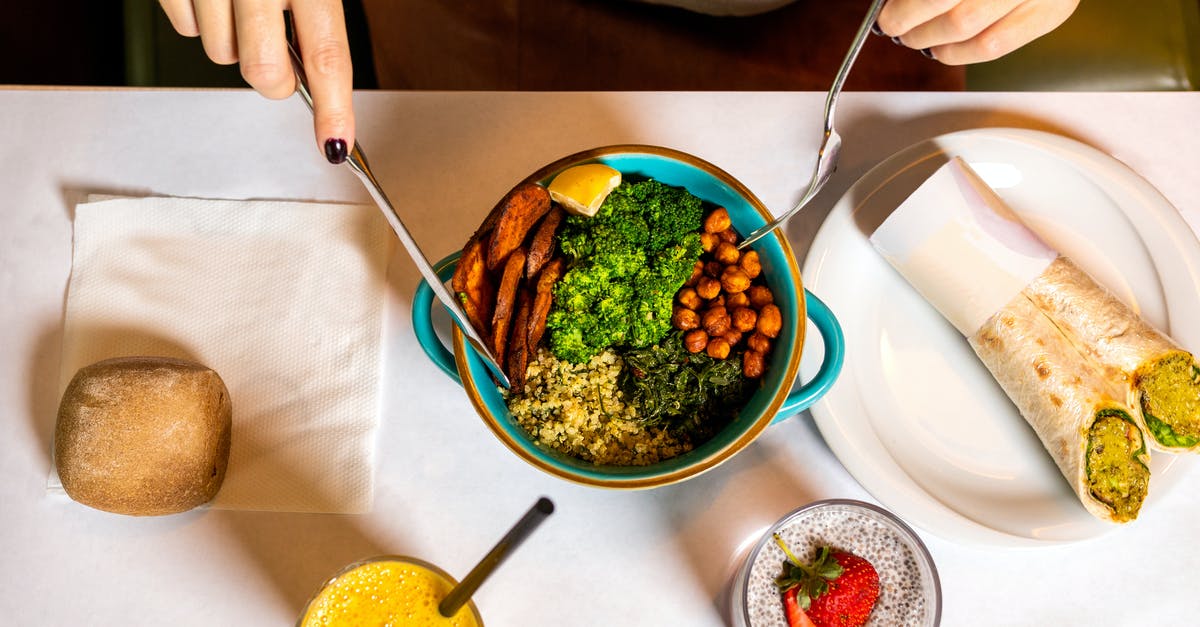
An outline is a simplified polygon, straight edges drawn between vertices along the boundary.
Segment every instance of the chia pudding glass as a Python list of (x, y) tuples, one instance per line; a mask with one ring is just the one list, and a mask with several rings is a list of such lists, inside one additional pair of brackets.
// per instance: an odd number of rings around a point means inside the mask
[(789, 513), (769, 528), (756, 543), (735, 576), (732, 587), (732, 620), (735, 627), (787, 627), (781, 594), (775, 584), (775, 578), (781, 574), (786, 556), (771, 538), (777, 532), (799, 560), (811, 562), (822, 545), (856, 554), (869, 561), (880, 575), (880, 595), (867, 623), (868, 626), (936, 626), (940, 624), (941, 612), (940, 582), (935, 564), (923, 543), (911, 528), (893, 514), (875, 505), (855, 500), (825, 500), (811, 503)]

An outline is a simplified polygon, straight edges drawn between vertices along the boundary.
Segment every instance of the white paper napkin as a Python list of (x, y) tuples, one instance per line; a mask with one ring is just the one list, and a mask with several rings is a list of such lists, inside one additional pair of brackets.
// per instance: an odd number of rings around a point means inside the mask
[(955, 157), (936, 171), (879, 226), (870, 238), (873, 245), (910, 284), (966, 337), (971, 337), (993, 315), (1043, 272), (1057, 256), (1056, 252), (1027, 227), (1003, 201), (961, 158)]
[[(388, 226), (375, 208), (355, 205), (267, 201), (231, 201), (155, 197), (111, 199), (78, 205), (75, 218), (73, 263), (67, 296), (60, 392), (79, 368), (106, 358), (130, 355), (161, 355), (192, 359), (215, 369), (229, 388), (233, 409), (232, 446), (226, 478), (212, 505), (217, 508), (307, 512), (360, 513), (370, 511), (373, 493), (373, 448), (379, 413), (382, 317), (386, 266), (392, 236)], [(62, 489), (55, 475), (50, 488)]]

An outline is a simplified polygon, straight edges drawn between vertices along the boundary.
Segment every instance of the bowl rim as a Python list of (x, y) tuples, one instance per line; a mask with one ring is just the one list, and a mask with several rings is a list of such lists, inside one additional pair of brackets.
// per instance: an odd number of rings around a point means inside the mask
[(742, 598), (732, 600), (738, 606), (732, 610), (737, 612), (745, 625), (750, 625), (749, 611), (743, 599), (749, 591), (749, 585), (754, 563), (760, 553), (767, 545), (774, 533), (797, 518), (810, 512), (828, 508), (848, 508), (860, 510), (871, 516), (885, 519), (911, 541), (916, 548), (918, 561), (928, 568), (932, 584), (932, 625), (940, 625), (942, 613), (942, 594), (940, 578), (936, 563), (925, 542), (915, 530), (895, 513), (881, 506), (861, 500), (844, 498), (831, 498), (813, 501), (784, 514), (763, 531), (748, 553), (737, 575), (736, 589)]
[[(538, 446), (532, 441), (518, 442), (498, 424), (498, 418), (491, 414), (472, 375), (468, 359), (468, 348), (460, 328), (452, 324), (452, 342), (455, 361), (464, 389), (477, 413), (495, 436), (511, 451), (533, 466), (556, 477), (578, 484), (604, 488), (630, 490), (665, 486), (696, 476), (721, 464), (752, 442), (772, 421), (789, 394), (798, 374), (799, 365), (806, 338), (807, 308), (798, 262), (789, 242), (780, 228), (768, 235), (781, 247), (796, 292), (797, 314), (794, 319), (796, 340), (779, 388), (761, 414), (736, 438), (705, 457), (683, 466), (658, 474), (629, 477), (616, 475), (602, 478), (579, 474), (570, 469), (551, 464), (529, 451), (523, 444), (533, 447)], [(624, 154), (647, 155), (677, 161), (711, 175), (729, 187), (759, 213), (767, 224), (775, 218), (758, 197), (728, 172), (701, 158), (672, 148), (645, 144), (615, 144), (580, 151), (558, 159), (539, 169), (515, 185), (539, 182), (571, 165), (598, 161), (603, 157)]]

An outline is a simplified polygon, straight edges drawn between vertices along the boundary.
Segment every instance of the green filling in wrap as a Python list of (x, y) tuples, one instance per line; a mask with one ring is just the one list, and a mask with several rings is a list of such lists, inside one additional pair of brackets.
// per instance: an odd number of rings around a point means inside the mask
[(1150, 472), (1142, 460), (1145, 449), (1138, 427), (1126, 412), (1115, 409), (1101, 410), (1098, 418), (1088, 430), (1086, 458), (1086, 475), (1089, 488), (1092, 495), (1112, 508), (1115, 518), (1121, 522), (1135, 519), (1147, 492)]
[(1182, 447), (1191, 447), (1200, 441), (1200, 371), (1190, 354), (1183, 352), (1175, 352), (1140, 369), (1135, 376), (1135, 383), (1148, 430), (1157, 441), (1165, 446)]

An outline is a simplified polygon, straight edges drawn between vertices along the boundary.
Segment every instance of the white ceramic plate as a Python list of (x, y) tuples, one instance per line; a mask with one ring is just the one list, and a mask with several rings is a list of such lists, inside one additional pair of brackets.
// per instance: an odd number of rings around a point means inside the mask
[[(981, 129), (950, 134), (922, 142), (889, 157), (853, 185), (833, 209), (817, 234), (802, 270), (806, 286), (829, 304), (844, 326), (848, 352), (842, 377), (811, 411), (823, 436), (850, 473), (883, 504), (923, 529), (958, 542), (993, 545), (1031, 545), (1087, 539), (1115, 528), (1088, 515), (1035, 435), (956, 330), (913, 290), (872, 248), (867, 235), (930, 174), (952, 156), (962, 156), (1035, 231), (1194, 354), (1200, 347), (1200, 326), (1184, 322), (1200, 319), (1200, 243), (1179, 214), (1150, 184), (1115, 159), (1079, 142), (1043, 132), (1011, 129)], [(1151, 490), (1140, 516), (1155, 516), (1155, 499), (1167, 491), (1189, 459), (1160, 453), (1153, 456)], [(813, 373), (816, 365), (802, 363), (802, 372)]]

